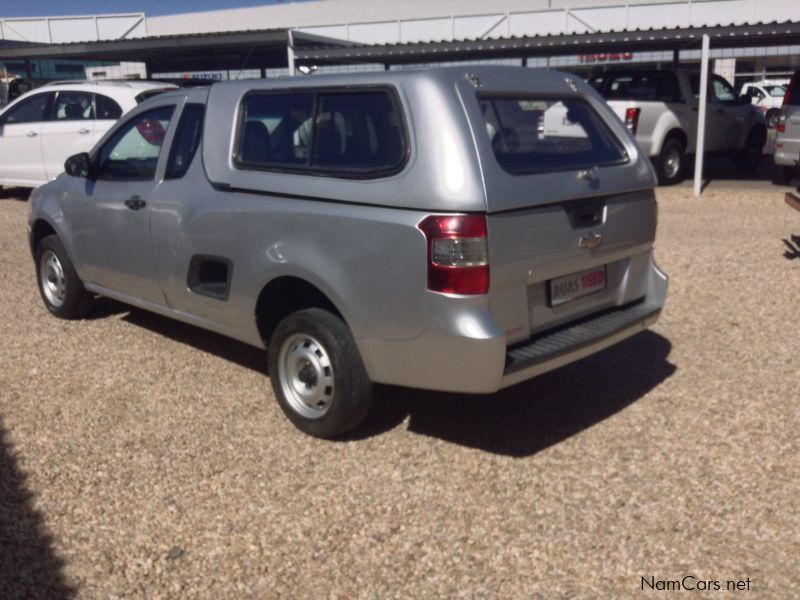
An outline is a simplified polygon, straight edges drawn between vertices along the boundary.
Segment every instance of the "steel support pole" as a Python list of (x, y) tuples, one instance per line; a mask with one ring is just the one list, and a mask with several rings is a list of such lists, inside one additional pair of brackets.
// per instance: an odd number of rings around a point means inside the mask
[(696, 145), (694, 180), (694, 186), (693, 191), (695, 197), (699, 198), (701, 194), (703, 175), (704, 152), (706, 128), (707, 95), (708, 89), (708, 75), (710, 38), (705, 33), (702, 37), (701, 68), (699, 87), (699, 96)]
[(293, 31), (290, 29), (288, 33), (287, 58), (289, 75), (294, 77), (296, 73), (295, 66), (295, 52), (293, 40)]

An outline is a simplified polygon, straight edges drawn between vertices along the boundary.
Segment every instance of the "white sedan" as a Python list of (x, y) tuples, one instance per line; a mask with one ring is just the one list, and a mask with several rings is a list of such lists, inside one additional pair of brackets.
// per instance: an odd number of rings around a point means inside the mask
[(148, 97), (177, 87), (166, 83), (137, 81), (85, 81), (51, 83), (26, 93), (10, 104), (0, 114), (0, 186), (36, 187), (54, 178), (64, 170), (64, 161), (71, 155), (90, 150), (120, 116)]

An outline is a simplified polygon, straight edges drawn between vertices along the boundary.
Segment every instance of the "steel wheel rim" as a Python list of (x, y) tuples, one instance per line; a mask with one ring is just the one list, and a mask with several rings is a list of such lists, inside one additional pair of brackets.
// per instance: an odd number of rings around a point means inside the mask
[(294, 334), (284, 341), (279, 351), (278, 366), (279, 370), (278, 377), (284, 397), (295, 412), (308, 419), (317, 419), (323, 417), (329, 410), (332, 404), (335, 389), (333, 368), (330, 357), (322, 344), (310, 335), (304, 334)]
[(676, 177), (680, 169), (680, 159), (681, 161), (680, 153), (675, 149), (670, 149), (667, 153), (665, 159), (665, 165), (664, 169), (666, 177), (669, 179)]
[(767, 117), (767, 124), (768, 128), (772, 129), (776, 127), (777, 124), (779, 119), (778, 115), (773, 114)]
[(55, 252), (48, 250), (41, 255), (39, 266), (39, 274), (41, 287), (44, 295), (48, 303), (55, 308), (60, 308), (64, 302), (67, 290), (63, 267)]

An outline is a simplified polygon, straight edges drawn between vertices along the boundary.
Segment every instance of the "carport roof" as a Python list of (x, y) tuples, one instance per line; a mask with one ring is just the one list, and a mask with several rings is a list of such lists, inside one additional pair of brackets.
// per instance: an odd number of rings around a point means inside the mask
[[(152, 71), (171, 71), (273, 67), (285, 67), (287, 63), (287, 46), (289, 42), (289, 31), (285, 29), (261, 29), (240, 31), (154, 36), (116, 40), (80, 42), (56, 44), (27, 44), (5, 47), (0, 43), (0, 62), (12, 59), (77, 59), (97, 61), (126, 61), (146, 63)], [(336, 40), (302, 32), (294, 31), (293, 36), (295, 48), (311, 43), (318, 49), (323, 49), (335, 44), (340, 48), (354, 45), (344, 40)]]
[(704, 34), (710, 35), (712, 48), (735, 48), (800, 44), (800, 22), (787, 21), (741, 25), (720, 25), (716, 26), (597, 32), (577, 34), (560, 34), (482, 39), (475, 39), (371, 45), (360, 45), (356, 47), (315, 47), (311, 45), (298, 50), (296, 54), (297, 61), (334, 63), (371, 62), (396, 64), (437, 60), (469, 60), (483, 58), (550, 56), (629, 51), (678, 50), (699, 45)]
[[(800, 44), (800, 22), (788, 21), (756, 24), (618, 31), (446, 41), (417, 42), (371, 45), (324, 37), (298, 31), (292, 31), (297, 62), (339, 64), (369, 62), (391, 64), (487, 58), (572, 55), (587, 53), (656, 50), (680, 50), (698, 45), (703, 34), (711, 36), (711, 48), (774, 46)], [(65, 58), (100, 61), (134, 61), (146, 63), (152, 72), (279, 67), (287, 67), (287, 48), (290, 38), (288, 29), (262, 29), (241, 31), (155, 36), (119, 40), (52, 44), (0, 43), (0, 62), (5, 60)]]

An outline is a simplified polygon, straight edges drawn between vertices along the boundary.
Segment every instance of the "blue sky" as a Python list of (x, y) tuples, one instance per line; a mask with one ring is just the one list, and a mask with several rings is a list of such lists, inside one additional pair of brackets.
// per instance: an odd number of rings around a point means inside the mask
[[(55, 2), (51, 0), (0, 0), (0, 18), (7, 18), (31, 16), (50, 16), (92, 14), (138, 12), (143, 12), (149, 16), (218, 9), (265, 5), (280, 3), (276, 0), (77, 0), (70, 2)], [(285, 4), (291, 0), (284, 0)]]

